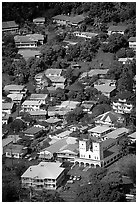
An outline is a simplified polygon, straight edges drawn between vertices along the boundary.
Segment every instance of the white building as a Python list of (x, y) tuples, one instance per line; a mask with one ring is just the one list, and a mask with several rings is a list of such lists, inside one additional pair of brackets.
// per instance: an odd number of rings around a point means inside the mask
[(123, 114), (126, 113), (130, 113), (133, 107), (133, 106), (129, 101), (128, 103), (126, 99), (118, 99), (118, 100), (113, 102), (112, 105), (113, 110), (117, 113)]
[(114, 34), (118, 33), (119, 34), (125, 35), (124, 34), (127, 28), (127, 26), (110, 26), (108, 29), (108, 35)]
[(10, 115), (12, 112), (14, 108), (14, 103), (2, 103), (2, 111), (5, 112)]
[(132, 48), (135, 52), (136, 50), (136, 37), (130, 37), (128, 40), (129, 44), (129, 48)]
[(61, 163), (49, 162), (40, 162), (39, 164), (34, 166), (30, 166), (24, 173), (21, 177), (22, 187), (27, 188), (32, 187), (37, 190), (47, 189), (48, 190), (56, 190), (59, 185), (61, 184), (64, 179), (64, 175), (65, 169), (61, 167)]
[(113, 128), (108, 126), (103, 125), (105, 126), (98, 125), (100, 126), (97, 126), (93, 128), (88, 130), (88, 132), (89, 132), (91, 136), (95, 137), (99, 137), (104, 139), (104, 136), (113, 130)]
[(22, 104), (22, 110), (27, 112), (30, 111), (35, 111), (40, 110), (40, 107), (42, 103), (39, 101), (25, 100)]
[(18, 33), (19, 29), (19, 25), (16, 24), (15, 21), (5, 21), (7, 22), (2, 22), (2, 32), (5, 33), (12, 33), (13, 34)]
[(43, 17), (40, 17), (33, 19), (33, 23), (37, 25), (44, 25), (45, 23), (45, 18)]
[(38, 101), (43, 104), (47, 103), (46, 102), (46, 99), (48, 95), (49, 94), (31, 94), (30, 99), (28, 100), (34, 101)]
[(9, 93), (10, 94), (23, 94), (23, 96), (25, 96), (27, 91), (26, 87), (21, 85), (9, 84), (11, 85), (7, 85), (4, 87), (4, 91)]
[(76, 31), (72, 33), (77, 37), (81, 37), (86, 39), (90, 39), (97, 36), (99, 34), (95, 33), (87, 32), (82, 32)]

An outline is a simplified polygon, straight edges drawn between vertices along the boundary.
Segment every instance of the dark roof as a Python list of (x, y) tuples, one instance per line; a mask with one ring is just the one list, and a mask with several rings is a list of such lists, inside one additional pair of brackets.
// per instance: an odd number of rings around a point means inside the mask
[(43, 130), (41, 129), (43, 128), (35, 127), (30, 127), (32, 128), (28, 128), (25, 132), (24, 130), (24, 134), (35, 134)]
[(19, 26), (14, 22), (16, 21), (8, 21), (6, 22), (2, 22), (2, 29), (10, 28), (17, 27)]
[(84, 16), (82, 15), (71, 16), (67, 16), (62, 14), (63, 15), (58, 15), (53, 17), (53, 19), (58, 20), (63, 20), (74, 24), (75, 22), (75, 24), (78, 23), (82, 22), (84, 20)]
[(80, 91), (84, 89), (84, 85), (79, 82), (75, 82), (75, 83), (67, 87), (68, 90), (73, 91)]

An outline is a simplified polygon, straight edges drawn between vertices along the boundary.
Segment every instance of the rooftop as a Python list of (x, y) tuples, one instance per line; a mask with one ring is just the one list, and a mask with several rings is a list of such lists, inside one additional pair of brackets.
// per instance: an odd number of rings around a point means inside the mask
[(36, 134), (42, 131), (42, 128), (38, 127), (34, 127), (34, 126), (30, 128), (29, 128), (23, 132), (25, 133), (23, 134)]
[(2, 139), (2, 147), (4, 147), (13, 142), (13, 139), (11, 138), (5, 138), (7, 139)]
[(44, 40), (44, 36), (40, 34), (29, 34), (24, 36), (16, 35), (14, 38), (14, 39), (16, 43), (19, 42), (28, 42), (33, 41), (31, 42), (42, 40)]
[(17, 101), (21, 101), (23, 97), (23, 94), (9, 94), (6, 96), (12, 99), (12, 101), (16, 100)]
[(88, 130), (88, 132), (98, 133), (102, 133), (107, 131), (110, 130), (111, 130), (111, 128), (107, 126), (97, 126), (93, 128)]
[(21, 152), (24, 147), (23, 145), (11, 144), (9, 144), (6, 149), (6, 151), (8, 151), (16, 153), (21, 153)]
[(98, 89), (96, 90), (103, 92), (101, 93), (105, 93), (105, 92), (109, 93), (116, 89), (116, 87), (114, 86), (110, 86), (106, 84), (102, 84), (104, 85), (95, 85), (94, 88)]
[(2, 110), (9, 110), (13, 108), (13, 104), (15, 103), (2, 103)]
[(20, 49), (18, 52), (18, 54), (22, 55), (23, 57), (23, 59), (24, 57), (26, 61), (27, 60), (31, 57), (40, 56), (41, 55), (40, 51), (36, 50), (27, 49), (23, 50)]
[(5, 21), (7, 22), (2, 22), (2, 29), (13, 28), (17, 27), (18, 29), (18, 25), (14, 22), (16, 21)]
[(46, 77), (47, 76), (51, 75), (56, 76), (57, 75), (61, 75), (62, 71), (62, 69), (54, 69), (50, 68), (52, 69), (47, 69), (45, 72)]
[(42, 116), (42, 115), (46, 116), (47, 112), (48, 111), (42, 110), (39, 110), (35, 111), (29, 111), (29, 114), (32, 116)]
[(47, 76), (51, 81), (52, 82), (59, 82), (64, 83), (66, 79), (62, 76), (48, 76), (47, 74)]
[(136, 37), (131, 37), (127, 40), (130, 42), (136, 42)]
[(108, 29), (108, 31), (125, 31), (127, 28), (127, 26), (110, 26)]
[(5, 91), (19, 91), (17, 90), (22, 91), (25, 87), (26, 86), (18, 85), (12, 84), (14, 85), (10, 84), (12, 85), (6, 85), (4, 88)]
[(107, 138), (110, 138), (115, 139), (122, 136), (123, 134), (128, 133), (129, 133), (129, 129), (122, 127), (123, 128), (118, 128), (115, 130), (114, 130), (111, 132), (107, 134), (106, 135)]
[(63, 15), (56, 15), (58, 16), (54, 16), (53, 19), (58, 20), (62, 20), (72, 23), (79, 23), (83, 21), (84, 20), (84, 16), (82, 15), (71, 16), (73, 17), (69, 16)]
[(30, 99), (31, 100), (36, 99), (43, 100), (41, 99), (46, 99), (47, 98), (47, 94), (31, 94)]
[(54, 124), (54, 123), (61, 122), (63, 120), (56, 118), (50, 118), (46, 120), (47, 123)]
[(61, 163), (49, 162), (40, 162), (38, 165), (34, 166), (30, 166), (24, 173), (21, 177), (35, 178), (42, 179), (57, 179), (59, 176), (64, 170), (64, 168), (60, 167), (61, 165)]
[(22, 104), (24, 106), (34, 106), (42, 104), (40, 102), (40, 101), (29, 100), (25, 100)]
[(99, 120), (104, 122), (108, 121), (106, 122), (112, 122), (113, 123), (118, 121), (118, 119), (123, 118), (121, 114), (113, 112), (114, 111), (109, 111), (105, 113), (100, 115), (95, 118), (96, 121)]
[(38, 21), (43, 22), (41, 21), (45, 22), (45, 18), (43, 17), (40, 17), (33, 19), (33, 22), (40, 22)]

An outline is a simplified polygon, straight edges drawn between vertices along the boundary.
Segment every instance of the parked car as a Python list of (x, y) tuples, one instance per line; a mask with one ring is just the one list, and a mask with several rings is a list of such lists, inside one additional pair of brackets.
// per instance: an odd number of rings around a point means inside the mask
[(78, 176), (77, 179), (77, 181), (81, 180), (81, 176)]
[(68, 180), (67, 183), (70, 184), (74, 183), (74, 181), (72, 180)]
[(74, 176), (73, 180), (75, 181), (77, 178), (77, 176)]
[(73, 180), (74, 176), (71, 175), (69, 179), (69, 180)]
[(29, 154), (28, 153), (25, 157), (25, 159), (27, 159), (32, 155)]
[(34, 159), (30, 157), (28, 160), (29, 161), (33, 160)]

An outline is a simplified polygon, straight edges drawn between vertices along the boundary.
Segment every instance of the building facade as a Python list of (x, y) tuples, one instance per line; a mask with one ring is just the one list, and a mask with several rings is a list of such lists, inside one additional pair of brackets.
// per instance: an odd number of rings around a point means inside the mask
[(132, 107), (133, 109), (133, 105), (130, 103), (126, 101), (128, 100), (124, 99), (118, 99), (118, 100), (113, 102), (112, 105), (113, 110), (117, 113), (123, 114), (126, 113), (131, 113)]

